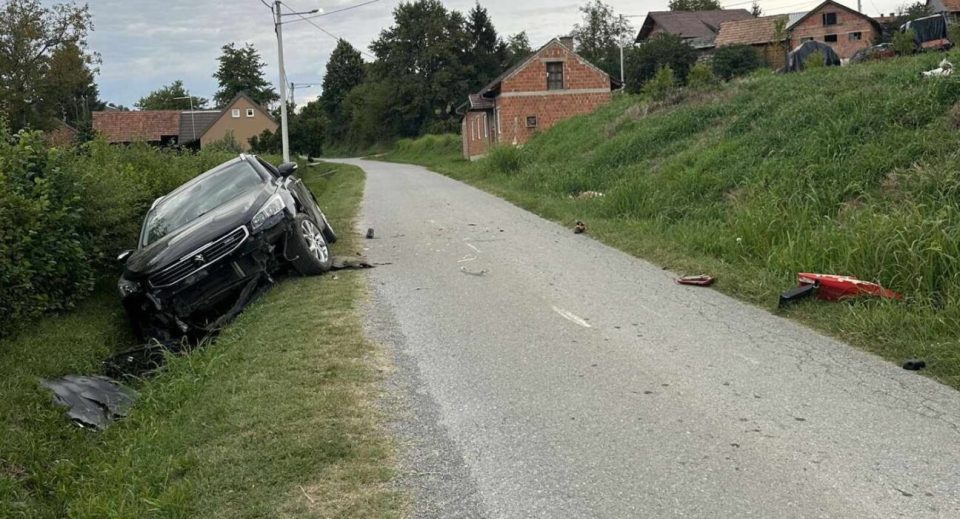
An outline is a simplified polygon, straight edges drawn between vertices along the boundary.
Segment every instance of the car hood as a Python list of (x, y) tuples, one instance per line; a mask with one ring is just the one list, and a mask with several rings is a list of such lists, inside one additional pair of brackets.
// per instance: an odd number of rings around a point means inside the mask
[(134, 252), (126, 261), (125, 276), (132, 279), (156, 272), (177, 261), (188, 254), (214, 240), (243, 225), (248, 225), (256, 213), (275, 191), (275, 186), (265, 184), (225, 203), (149, 245)]

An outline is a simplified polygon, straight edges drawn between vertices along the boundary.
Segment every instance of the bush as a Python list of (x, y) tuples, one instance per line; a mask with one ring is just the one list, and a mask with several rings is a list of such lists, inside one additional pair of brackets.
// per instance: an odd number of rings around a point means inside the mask
[(891, 47), (899, 55), (909, 55), (916, 52), (916, 33), (912, 28), (904, 32), (897, 32), (893, 34)]
[(210, 143), (205, 146), (205, 149), (210, 152), (214, 152), (236, 154), (243, 152), (244, 150), (232, 131), (228, 130), (222, 139)]
[(669, 66), (664, 66), (658, 70), (655, 76), (643, 86), (642, 93), (658, 101), (663, 100), (676, 88), (677, 84), (673, 71)]
[(639, 93), (644, 83), (652, 79), (662, 67), (669, 67), (680, 84), (685, 84), (689, 71), (697, 59), (695, 50), (678, 36), (662, 33), (647, 42), (629, 51), (626, 57), (626, 89), (632, 93)]
[(710, 87), (716, 83), (716, 78), (710, 67), (703, 63), (696, 63), (691, 69), (687, 77), (687, 86), (693, 89), (702, 89)]
[(736, 45), (732, 46), (721, 47), (716, 50), (713, 56), (712, 66), (714, 74), (722, 79), (727, 80), (744, 75), (762, 66), (762, 61), (760, 56), (754, 48), (746, 45)]
[(497, 173), (510, 175), (519, 172), (523, 164), (523, 159), (520, 149), (514, 146), (508, 145), (500, 145), (492, 148), (486, 156), (484, 162), (484, 166), (489, 170)]
[(804, 60), (803, 65), (804, 69), (812, 69), (821, 68), (825, 67), (826, 63), (826, 58), (822, 52), (818, 50), (812, 53)]

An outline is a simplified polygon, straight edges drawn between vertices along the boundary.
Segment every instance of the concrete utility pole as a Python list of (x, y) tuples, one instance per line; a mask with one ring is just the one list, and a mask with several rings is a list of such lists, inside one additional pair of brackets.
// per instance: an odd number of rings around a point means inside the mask
[(281, 4), (280, 0), (275, 0), (275, 30), (278, 42), (279, 76), (281, 107), (281, 134), (283, 162), (290, 162), (288, 126), (287, 100), (286, 91), (286, 80), (283, 53), (282, 30), (282, 21)]
[(618, 38), (620, 55), (620, 77), (621, 89), (624, 88), (624, 81), (625, 77), (624, 72), (624, 43), (623, 39), (625, 30), (624, 29), (624, 16), (620, 14), (619, 18), (620, 24), (620, 33)]

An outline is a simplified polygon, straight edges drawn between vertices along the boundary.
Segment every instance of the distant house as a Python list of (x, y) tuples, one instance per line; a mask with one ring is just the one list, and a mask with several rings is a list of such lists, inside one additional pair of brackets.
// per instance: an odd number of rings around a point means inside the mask
[(932, 14), (944, 14), (950, 23), (956, 23), (960, 22), (960, 0), (927, 0), (926, 5)]
[(477, 93), (470, 95), (460, 109), (466, 111), (462, 123), (463, 154), (466, 158), (473, 159), (481, 157), (493, 146), (499, 143), (517, 145), (527, 142), (536, 132), (546, 130), (561, 121), (577, 115), (591, 112), (611, 100), (611, 91), (620, 86), (618, 82), (574, 52), (572, 38), (555, 38), (520, 63), (506, 71)]
[(732, 21), (753, 19), (751, 13), (744, 9), (724, 9), (705, 11), (661, 11), (648, 13), (643, 22), (636, 38), (636, 43), (642, 43), (662, 33), (666, 33), (678, 36), (689, 43), (694, 48), (700, 50), (709, 50), (715, 47), (714, 41), (722, 23)]
[[(871, 46), (880, 36), (882, 28), (878, 20), (831, 0), (826, 0), (810, 11), (726, 22), (721, 25), (716, 41), (718, 47), (733, 45), (749, 45), (757, 48), (769, 65), (775, 68), (781, 68), (785, 63), (786, 49), (795, 47), (806, 41), (813, 40), (826, 43), (831, 46), (842, 60), (850, 59), (858, 50)], [(786, 40), (777, 41), (775, 28), (778, 20), (783, 20)]]
[(143, 142), (160, 146), (182, 145), (196, 147), (202, 147), (224, 139), (229, 133), (244, 150), (249, 149), (249, 139), (265, 130), (276, 131), (278, 124), (265, 109), (241, 92), (223, 110), (203, 110), (181, 111), (172, 110), (152, 111), (125, 111), (109, 110), (93, 112), (93, 129), (109, 142), (115, 144), (127, 144), (135, 142)]
[(71, 146), (76, 143), (79, 131), (74, 127), (62, 120), (58, 120), (54, 128), (45, 133), (45, 138), (48, 144), (53, 147), (65, 148)]

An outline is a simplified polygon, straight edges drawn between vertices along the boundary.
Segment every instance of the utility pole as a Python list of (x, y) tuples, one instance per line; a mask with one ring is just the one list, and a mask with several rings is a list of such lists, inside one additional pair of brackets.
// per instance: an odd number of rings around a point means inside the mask
[(282, 30), (282, 21), (281, 4), (280, 0), (275, 0), (275, 30), (278, 42), (279, 76), (281, 107), (281, 134), (283, 162), (290, 162), (288, 126), (287, 100), (286, 91), (286, 80), (283, 53)]
[(624, 80), (625, 82), (624, 67), (624, 43), (623, 39), (625, 30), (624, 29), (624, 16), (619, 14), (620, 28), (620, 33), (618, 38), (620, 55), (620, 77), (621, 89), (625, 88)]

